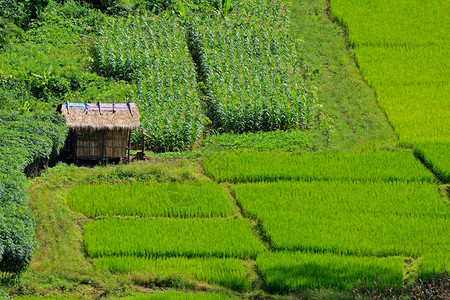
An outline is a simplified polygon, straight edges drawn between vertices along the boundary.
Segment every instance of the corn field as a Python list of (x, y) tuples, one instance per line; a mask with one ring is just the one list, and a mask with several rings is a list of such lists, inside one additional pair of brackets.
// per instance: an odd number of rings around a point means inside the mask
[(196, 29), (192, 29), (196, 33), (191, 33), (190, 38), (193, 47), (204, 47), (195, 51), (199, 53), (200, 69), (204, 77), (208, 115), (212, 121), (215, 128), (221, 132), (234, 132), (239, 133), (253, 131), (270, 131), (278, 129), (285, 130), (291, 128), (298, 128), (305, 129), (311, 124), (316, 100), (314, 90), (306, 85), (302, 78), (294, 42), (287, 32), (287, 24), (280, 28), (278, 23), (260, 25), (265, 19), (239, 23), (235, 20), (216, 18), (200, 19), (195, 21)]
[(95, 46), (95, 62), (99, 71), (105, 75), (127, 80), (135, 80), (137, 84), (136, 92), (132, 96), (138, 105), (142, 116), (141, 122), (145, 132), (136, 133), (133, 140), (135, 144), (140, 145), (141, 138), (145, 139), (146, 147), (155, 151), (168, 151), (181, 150), (191, 147), (200, 136), (203, 130), (203, 115), (197, 89), (195, 66), (190, 56), (185, 37), (185, 30), (181, 22), (172, 16), (166, 17), (162, 16), (146, 17), (142, 16), (124, 19), (111, 19), (101, 32)]
[(225, 191), (216, 183), (209, 182), (205, 183), (177, 184), (173, 183), (151, 184), (138, 183), (130, 184), (125, 184), (79, 185), (70, 191), (66, 199), (68, 206), (75, 211), (82, 213), (88, 217), (109, 216), (169, 217), (178, 217), (182, 218), (197, 217), (221, 217), (230, 216), (233, 211), (230, 201)]
[(316, 180), (351, 180), (384, 181), (418, 181), (433, 182), (433, 175), (409, 152), (385, 152), (356, 154), (332, 153), (309, 155), (292, 154), (288, 153), (258, 152), (225, 152), (211, 155), (204, 159), (205, 172), (216, 180), (220, 181), (243, 182), (254, 181), (299, 180), (307, 181)]

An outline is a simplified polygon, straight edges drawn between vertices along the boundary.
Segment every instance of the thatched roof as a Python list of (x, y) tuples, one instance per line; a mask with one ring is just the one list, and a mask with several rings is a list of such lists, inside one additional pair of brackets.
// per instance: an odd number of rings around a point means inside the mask
[(100, 130), (109, 129), (107, 130), (121, 129), (134, 130), (140, 126), (140, 115), (135, 103), (100, 103), (94, 104), (72, 103), (66, 103), (58, 104), (57, 111), (62, 113), (66, 120), (66, 124), (69, 129), (83, 129)]

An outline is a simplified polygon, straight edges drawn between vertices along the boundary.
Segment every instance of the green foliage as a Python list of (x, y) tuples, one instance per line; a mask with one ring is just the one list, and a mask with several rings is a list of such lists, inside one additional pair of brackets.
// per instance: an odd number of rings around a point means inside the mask
[(198, 13), (198, 12), (203, 13), (207, 12), (211, 13), (215, 13), (221, 10), (222, 4), (222, 0), (136, 0), (135, 4), (135, 8), (145, 9), (152, 12), (156, 13), (167, 12), (180, 12), (180, 8), (189, 14)]
[(38, 15), (48, 4), (50, 0), (0, 0), (0, 19), (4, 18), (9, 19), (15, 22), (15, 23), (23, 28), (27, 28), (31, 20), (35, 19)]
[(313, 288), (334, 287), (342, 290), (351, 291), (355, 283), (358, 284), (365, 278), (369, 284), (365, 286), (370, 290), (373, 289), (373, 283), (376, 279), (379, 288), (384, 288), (388, 285), (392, 286), (396, 284), (402, 286), (403, 274), (403, 257), (378, 258), (374, 257), (358, 257), (327, 254), (292, 252), (266, 252), (257, 257), (257, 265), (263, 276), (266, 285), (269, 290), (273, 292), (293, 292), (297, 291), (301, 288)]
[(5, 293), (1, 288), (0, 291), (0, 300), (8, 300), (10, 299), (9, 295)]
[(241, 260), (226, 258), (219, 259), (215, 258), (194, 258), (174, 257), (152, 258), (124, 257), (103, 257), (94, 260), (93, 264), (94, 268), (105, 269), (111, 272), (128, 273), (134, 273), (138, 272), (148, 274), (153, 274), (159, 278), (171, 278), (180, 276), (210, 283), (218, 284), (239, 291), (243, 291), (248, 290), (251, 286), (250, 281), (246, 278), (247, 272)]
[(160, 217), (179, 217), (183, 218), (192, 217), (221, 217), (230, 216), (233, 210), (230, 202), (224, 190), (217, 183), (210, 182), (206, 183), (193, 183), (181, 185), (172, 183), (151, 185), (145, 184), (119, 185), (78, 185), (68, 195), (66, 201), (69, 206), (75, 211), (80, 212), (89, 217), (106, 216), (134, 216), (147, 217), (151, 216)]
[(450, 143), (433, 143), (430, 142), (426, 143), (414, 144), (414, 154), (428, 166), (433, 170), (442, 181), (446, 183), (450, 183)]
[(205, 172), (216, 180), (237, 182), (252, 181), (297, 180), (358, 180), (381, 181), (424, 181), (431, 182), (433, 178), (432, 174), (409, 152), (381, 152), (354, 154), (336, 153), (330, 153), (310, 155), (306, 155), (287, 153), (259, 152), (225, 152), (208, 156), (204, 160)]
[(0, 271), (10, 273), (19, 273), (26, 269), (31, 261), (31, 256), (36, 246), (34, 238), (35, 221), (30, 211), (25, 205), (21, 205), (11, 202), (7, 202), (0, 205)]
[(63, 126), (61, 116), (54, 116), (41, 113), (20, 115), (12, 113), (2, 112), (0, 119), (0, 271), (12, 274), (21, 272), (27, 267), (31, 260), (31, 255), (36, 246), (34, 239), (35, 220), (27, 206), (28, 200), (24, 171), (26, 167), (35, 164), (41, 160), (49, 159), (52, 154), (56, 155), (64, 141), (67, 129)]
[(100, 28), (107, 19), (104, 14), (87, 6), (73, 0), (68, 0), (61, 4), (52, 1), (40, 15), (37, 19), (32, 22), (25, 38), (27, 41), (39, 44), (49, 44), (61, 47), (67, 44), (74, 44), (80, 39), (88, 38), (92, 35), (97, 33)]
[(76, 43), (62, 47), (51, 45), (26, 42), (8, 46), (8, 50), (0, 54), (0, 85), (3, 89), (0, 93), (0, 101), (5, 103), (5, 108), (28, 111), (54, 110), (53, 106), (63, 101), (93, 101), (111, 102), (118, 97), (122, 99), (132, 95), (135, 87), (122, 81), (115, 81), (101, 77), (88, 71), (89, 59), (88, 48)]
[(431, 278), (433, 274), (435, 276), (444, 271), (449, 271), (450, 267), (450, 255), (447, 250), (447, 252), (439, 253), (428, 254), (423, 257), (422, 263), (420, 267), (419, 274), (419, 278)]
[(208, 108), (208, 116), (212, 121), (212, 125), (220, 132), (233, 132), (237, 133), (261, 131), (284, 130), (291, 128), (307, 128), (312, 124), (315, 113), (315, 98), (314, 88), (307, 86), (303, 79), (303, 75), (293, 39), (288, 33), (288, 15), (282, 1), (267, 1), (261, 8), (254, 5), (254, 16), (249, 20), (245, 18), (245, 8), (237, 9), (230, 18), (215, 17), (194, 19), (188, 31), (188, 40), (206, 88), (206, 101)]
[(0, 84), (0, 104), (3, 111), (14, 111), (19, 112), (36, 111), (48, 109), (44, 102), (39, 103), (38, 101), (27, 88), (23, 85), (14, 86), (14, 84)]
[(258, 220), (269, 239), (277, 250), (299, 250), (326, 251), (347, 254), (384, 256), (393, 255), (411, 255), (415, 257), (432, 252), (446, 251), (450, 246), (447, 231), (450, 221), (450, 209), (441, 199), (437, 189), (433, 184), (418, 182), (407, 183), (401, 182), (351, 182), (332, 181), (328, 182), (291, 182), (240, 184), (231, 187), (245, 214)]
[(197, 299), (206, 300), (221, 300), (234, 299), (224, 294), (205, 292), (200, 292), (194, 293), (188, 292), (188, 293), (176, 291), (167, 291), (165, 292), (156, 293), (150, 294), (142, 294), (140, 295), (127, 297), (122, 299), (129, 300), (173, 300), (199, 300)]
[(16, 42), (17, 40), (21, 40), (22, 37), (24, 33), (22, 29), (20, 28), (10, 20), (6, 19), (2, 19), (0, 16), (0, 51), (3, 50), (6, 45), (10, 43)]
[(78, 102), (93, 101), (111, 102), (113, 99), (130, 97), (135, 87), (124, 82), (107, 79), (90, 72), (92, 61), (90, 54), (90, 40), (96, 35), (101, 24), (105, 23), (105, 18), (103, 14), (71, 0), (61, 4), (52, 1), (45, 10), (30, 25), (30, 29), (25, 32), (21, 32), (7, 21), (0, 21), (4, 25), (0, 32), (0, 36), (5, 36), (4, 51), (0, 53), (0, 103), (4, 109), (9, 109), (17, 111), (27, 111), (54, 110), (54, 105), (64, 101)]
[(175, 17), (153, 16), (155, 17), (137, 17), (111, 21), (101, 32), (95, 46), (95, 64), (100, 73), (127, 80), (137, 79), (138, 83), (137, 91), (134, 97), (140, 109), (142, 126), (146, 131), (143, 136), (141, 132), (134, 135), (134, 143), (139, 145), (141, 138), (145, 139), (146, 147), (156, 152), (182, 150), (192, 147), (203, 131), (203, 115), (201, 111), (200, 101), (196, 88), (195, 68), (186, 45), (184, 27)]
[[(344, 33), (341, 26), (329, 18), (328, 4), (320, 0), (310, 1), (293, 1), (289, 7), (291, 20), (289, 30), (293, 38), (297, 41), (296, 46), (300, 61), (306, 66), (305, 72), (317, 87), (317, 96), (322, 106), (317, 114), (324, 117), (324, 121), (317, 121), (327, 124), (329, 142), (326, 146), (331, 149), (358, 152), (368, 147), (384, 151), (397, 146), (398, 140), (377, 100), (375, 93), (363, 79), (355, 62), (352, 52), (343, 41)], [(318, 149), (327, 148), (322, 146)]]
[(196, 219), (177, 219), (154, 218), (146, 220), (130, 219), (105, 219), (88, 223), (85, 227), (84, 244), (86, 250), (90, 257), (133, 255), (142, 257), (149, 256), (157, 256), (218, 257), (255, 258), (257, 254), (263, 250), (263, 246), (253, 234), (251, 226), (244, 220)]

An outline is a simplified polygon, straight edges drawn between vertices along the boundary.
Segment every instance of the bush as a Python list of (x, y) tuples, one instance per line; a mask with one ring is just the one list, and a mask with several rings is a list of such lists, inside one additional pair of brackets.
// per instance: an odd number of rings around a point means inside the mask
[(0, 115), (0, 272), (15, 274), (22, 272), (30, 263), (32, 254), (36, 247), (36, 243), (34, 239), (35, 220), (27, 206), (28, 202), (28, 197), (26, 193), (26, 180), (23, 172), (27, 166), (31, 165), (40, 160), (45, 160), (58, 153), (59, 148), (63, 145), (67, 130), (63, 124), (61, 116), (54, 114), (37, 113), (33, 114), (22, 114), (3, 111)]

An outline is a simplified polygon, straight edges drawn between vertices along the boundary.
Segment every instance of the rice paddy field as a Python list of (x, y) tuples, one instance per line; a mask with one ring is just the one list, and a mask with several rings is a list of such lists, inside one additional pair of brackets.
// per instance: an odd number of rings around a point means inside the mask
[(304, 181), (319, 180), (356, 180), (379, 181), (422, 181), (431, 182), (433, 178), (432, 174), (409, 152), (381, 152), (357, 154), (332, 153), (309, 155), (303, 155), (292, 153), (252, 152), (235, 153), (231, 152), (215, 153), (205, 158), (204, 163), (205, 172), (217, 181), (245, 182), (251, 181), (300, 180)]
[(232, 258), (206, 258), (202, 257), (198, 258), (174, 257), (154, 257), (142, 258), (134, 256), (126, 257), (102, 257), (94, 260), (93, 267), (115, 273), (126, 273), (130, 274), (136, 272), (147, 274), (153, 274), (156, 276), (164, 278), (183, 277), (190, 278), (208, 283), (218, 284), (225, 287), (242, 292), (251, 288), (251, 283), (247, 276), (249, 275), (241, 260)]
[(403, 278), (403, 257), (378, 258), (374, 257), (363, 257), (343, 256), (331, 254), (323, 254), (303, 252), (268, 252), (258, 257), (257, 264), (264, 276), (269, 289), (276, 291), (281, 291), (292, 292), (304, 288), (319, 288), (331, 286), (338, 287), (343, 290), (351, 290), (355, 283), (366, 278), (372, 285), (368, 287), (373, 289), (373, 282), (377, 279), (378, 284), (382, 287), (389, 285), (397, 284), (401, 285)]
[(356, 0), (332, 0), (330, 4), (333, 15), (346, 26), (351, 44), (354, 48), (357, 61), (364, 76), (377, 93), (379, 101), (399, 137), (401, 144), (420, 148), (422, 144), (437, 143), (443, 146), (420, 152), (426, 162), (439, 174), (448, 173), (449, 142), (450, 114), (450, 100), (448, 96), (450, 80), (448, 55), (450, 52), (448, 28), (450, 9), (447, 2), (442, 0), (424, 2), (419, 0), (409, 1), (386, 1), (380, 0), (361, 3)]
[[(28, 166), (13, 154), (28, 147), (26, 130), (17, 138), (5, 129), (25, 126), (17, 116), (0, 119), (1, 153), (4, 157), (0, 169), (9, 170), (9, 165), (21, 165), (0, 179), (0, 223), (0, 299), (107, 299), (344, 299), (383, 298), (378, 293), (388, 292), (409, 299), (420, 281), (428, 281), (439, 272), (444, 272), (443, 299), (447, 299), (450, 241), (449, 179), (450, 175), (449, 27), (450, 6), (444, 1), (330, 0), (328, 10), (320, 0), (309, 16), (317, 22), (320, 14), (336, 32), (335, 36), (346, 56), (333, 58), (341, 64), (356, 63), (354, 74), (373, 96), (373, 105), (395, 142), (391, 144), (377, 137), (345, 149), (330, 143), (338, 118), (360, 120), (365, 113), (361, 103), (348, 110), (349, 97), (331, 90), (336, 111), (326, 111), (321, 103), (322, 87), (338, 80), (320, 77), (338, 71), (334, 64), (310, 65), (301, 50), (313, 34), (319, 44), (326, 44), (327, 32), (302, 29), (295, 35), (292, 26), (291, 7), (301, 10), (314, 1), (255, 0), (235, 1), (198, 0), (192, 1), (118, 1), (113, 5), (108, 1), (85, 6), (73, 1), (51, 2), (25, 30), (3, 21), (5, 4), (0, 0), (0, 63), (7, 61), (2, 48), (34, 39), (30, 35), (45, 18), (64, 23), (66, 34), (80, 29), (80, 42), (91, 45), (86, 58), (78, 63), (87, 67), (83, 85), (92, 87), (102, 81), (101, 90), (110, 90), (106, 102), (134, 100), (140, 109), (142, 127), (132, 135), (133, 148), (149, 151), (143, 160), (96, 167), (58, 163), (26, 184), (22, 169), (42, 167), (36, 157), (49, 159), (60, 143), (38, 140), (39, 134), (32, 134), (34, 142), (27, 158)], [(28, 87), (41, 79), (39, 99), (49, 102), (84, 95), (104, 95), (85, 87), (76, 93), (63, 87), (77, 86), (72, 77), (60, 81), (51, 67), (40, 75), (27, 70), (24, 81)], [(0, 65), (0, 105), (4, 102), (3, 88), (17, 85), (19, 76), (5, 73), (11, 67)], [(379, 123), (374, 119), (347, 130), (349, 135)], [(316, 137), (327, 140), (326, 146), (299, 147)], [(29, 225), (8, 223), (10, 215), (24, 215)], [(19, 110), (23, 116), (39, 108), (24, 102)], [(216, 136), (217, 148), (204, 147), (208, 136)], [(54, 35), (49, 23), (38, 36)], [(25, 271), (19, 275), (10, 266), (20, 263)], [(311, 50), (317, 57), (325, 55), (325, 47)], [(30, 245), (27, 253), (19, 252), (21, 243)], [(76, 67), (68, 65), (57, 71), (62, 74)], [(36, 243), (31, 237), (32, 226), (36, 226)], [(62, 90), (59, 94), (50, 94), (49, 87)], [(253, 145), (247, 148), (233, 148), (239, 143)], [(28, 212), (27, 186), (33, 218)], [(24, 211), (15, 209), (19, 197)], [(26, 92), (17, 92), (16, 98), (27, 97)], [(6, 146), (13, 142), (14, 152)]]
[(229, 216), (233, 213), (233, 208), (226, 192), (216, 183), (210, 182), (208, 183), (191, 183), (182, 185), (173, 183), (153, 184), (136, 183), (132, 184), (96, 185), (80, 185), (74, 188), (68, 195), (66, 201), (69, 207), (75, 211), (82, 213), (89, 217), (108, 216), (173, 217), (179, 217), (183, 218), (194, 217), (224, 217)]
[(443, 203), (436, 187), (430, 184), (402, 183), (315, 182), (309, 183), (280, 182), (274, 183), (241, 184), (233, 187), (238, 202), (242, 207), (245, 214), (257, 218), (276, 250), (304, 250), (361, 255), (386, 256), (400, 255), (417, 257), (428, 253), (448, 251), (450, 244), (446, 228), (450, 225), (450, 211), (447, 205)]
[(253, 234), (251, 225), (243, 220), (234, 220), (176, 219), (154, 219), (145, 220), (115, 219), (96, 220), (85, 225), (84, 245), (89, 256), (94, 258), (104, 256), (122, 256), (131, 255), (143, 257), (148, 256), (177, 256), (182, 254), (187, 257), (221, 257), (254, 258), (264, 249), (263, 245)]
[[(368, 289), (402, 286), (407, 270), (406, 261), (413, 259), (417, 266), (417, 277), (427, 278), (448, 267), (450, 208), (444, 202), (431, 174), (411, 152), (398, 152), (355, 154), (330, 154), (310, 155), (242, 152), (211, 156), (204, 159), (205, 171), (217, 180), (226, 182), (222, 186), (212, 181), (178, 184), (151, 184), (141, 183), (100, 185), (77, 184), (67, 196), (66, 204), (90, 218), (84, 227), (83, 245), (94, 269), (100, 272), (125, 276), (149, 276), (160, 281), (179, 280), (186, 283), (197, 282), (220, 286), (242, 294), (254, 287), (251, 264), (257, 268), (264, 290), (271, 293), (291, 293), (306, 289), (324, 288), (351, 291), (355, 285), (362, 284)], [(237, 206), (240, 212), (231, 218), (232, 206)], [(251, 166), (257, 176), (245, 170)], [(177, 200), (185, 205), (173, 205)], [(291, 170), (307, 172), (297, 174)], [(249, 174), (245, 178), (238, 174)]]

